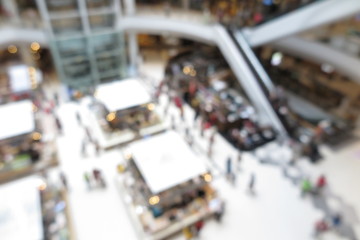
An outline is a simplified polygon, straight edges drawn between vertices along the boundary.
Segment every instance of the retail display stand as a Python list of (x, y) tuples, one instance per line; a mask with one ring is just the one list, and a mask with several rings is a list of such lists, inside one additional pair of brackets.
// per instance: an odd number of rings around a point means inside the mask
[(38, 111), (37, 107), (33, 105), (32, 101), (28, 100), (24, 100), (22, 101), (14, 102), (4, 105), (0, 105), (0, 183), (6, 182), (29, 175), (35, 172), (42, 171), (47, 168), (58, 164), (57, 158), (55, 153), (54, 134), (48, 129), (44, 129), (47, 131), (42, 131), (41, 121), (53, 116), (41, 116), (42, 113)]
[(179, 232), (184, 228), (192, 225), (212, 215), (216, 209), (214, 202), (218, 201), (215, 190), (211, 187), (210, 182), (212, 177), (203, 161), (196, 156), (192, 150), (182, 137), (173, 131), (169, 131), (136, 142), (130, 145), (128, 151), (130, 153), (126, 155), (127, 161), (124, 172), (120, 173), (117, 182), (121, 191), (124, 201), (137, 229), (140, 233), (141, 238), (146, 239), (163, 239)]
[(84, 110), (82, 114), (84, 119), (88, 119), (88, 124), (92, 132), (98, 141), (100, 147), (105, 149), (137, 139), (147, 135), (151, 135), (165, 130), (165, 126), (157, 111), (156, 105), (152, 99), (151, 95), (147, 91), (139, 79), (125, 79), (109, 83), (102, 84), (96, 89), (93, 99), (83, 101)]

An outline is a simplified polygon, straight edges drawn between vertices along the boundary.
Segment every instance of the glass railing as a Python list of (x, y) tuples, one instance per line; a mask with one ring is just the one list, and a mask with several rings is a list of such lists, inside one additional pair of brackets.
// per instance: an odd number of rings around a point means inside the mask
[(43, 23), (40, 17), (41, 16), (27, 17), (26, 16), (18, 18), (0, 15), (0, 27), (5, 28), (17, 28), (36, 29), (42, 29), (43, 27)]
[(321, 26), (317, 28), (313, 29), (302, 34), (300, 36), (306, 39), (318, 41), (349, 55), (360, 59), (360, 14), (348, 18), (325, 26)]
[(211, 16), (210, 12), (204, 11), (189, 10), (177, 7), (171, 8), (158, 4), (154, 5), (149, 5), (145, 4), (145, 5), (140, 4), (136, 6), (136, 16), (157, 17), (165, 17), (170, 19), (179, 20), (186, 22), (193, 22), (205, 24), (215, 23), (215, 19)]
[(217, 22), (225, 25), (237, 27), (247, 27), (259, 25), (291, 12), (307, 6), (313, 3), (327, 0), (285, 0), (281, 1), (269, 0), (257, 1), (251, 0), (239, 1), (213, 1), (210, 3), (205, 3), (202, 1), (190, 0), (187, 7), (179, 1), (152, 1), (144, 1), (138, 0), (136, 3), (136, 15), (157, 16), (165, 16), (169, 18), (182, 19), (189, 21), (195, 21), (205, 23), (212, 23)]

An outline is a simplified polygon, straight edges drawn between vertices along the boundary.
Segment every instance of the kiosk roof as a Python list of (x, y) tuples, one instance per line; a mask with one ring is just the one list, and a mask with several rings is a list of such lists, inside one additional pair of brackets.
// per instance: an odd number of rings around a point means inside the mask
[(169, 131), (134, 143), (130, 148), (134, 157), (135, 162), (146, 182), (153, 194), (156, 194), (178, 185), (207, 172), (206, 168), (202, 161), (195, 155), (183, 138), (173, 131)]
[(151, 102), (151, 98), (149, 94), (139, 80), (135, 79), (124, 79), (126, 80), (121, 80), (109, 83), (102, 84), (97, 88), (96, 93), (96, 98), (103, 103), (108, 110), (112, 112), (121, 110)]
[(43, 239), (43, 232), (42, 217), (39, 191), (37, 188), (38, 181), (39, 179), (35, 177), (30, 177), (3, 185), (0, 188), (0, 195), (2, 196), (0, 208), (0, 233), (1, 239), (21, 239), (36, 240)]
[(18, 102), (11, 103), (4, 105), (0, 105), (0, 140), (1, 140), (32, 132), (35, 128), (35, 123), (33, 109), (31, 100), (25, 100)]

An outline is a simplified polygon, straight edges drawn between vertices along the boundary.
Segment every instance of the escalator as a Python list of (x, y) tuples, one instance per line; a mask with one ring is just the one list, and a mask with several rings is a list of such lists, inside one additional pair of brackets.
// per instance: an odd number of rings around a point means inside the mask
[[(259, 75), (267, 75), (258, 61), (258, 65), (253, 64), (246, 55), (244, 50), (234, 38), (233, 34), (225, 29), (223, 26), (218, 25), (212, 27), (215, 32), (216, 38), (215, 40), (222, 54), (227, 61), (238, 81), (252, 103), (258, 110), (260, 120), (268, 119), (269, 123), (273, 126), (277, 133), (282, 138), (288, 138), (288, 131), (277, 113), (272, 106), (268, 99), (268, 92), (272, 90), (273, 86), (270, 80), (259, 81)], [(249, 46), (247, 50), (252, 51)]]
[[(240, 31), (236, 31), (228, 30), (229, 35), (237, 47), (238, 50), (244, 58), (255, 79), (261, 90), (263, 94), (266, 98), (272, 110), (276, 115), (280, 121), (286, 132), (290, 137), (297, 138), (301, 133), (296, 120), (293, 118), (291, 116), (290, 110), (284, 101), (286, 99), (273, 98), (277, 92), (275, 87), (262, 65), (257, 58), (244, 37)], [(285, 108), (286, 112), (283, 111)]]
[[(257, 110), (259, 117), (260, 124), (267, 125), (271, 125), (280, 138), (288, 138), (288, 133), (279, 117), (271, 105), (267, 97), (267, 95), (259, 84), (258, 77), (251, 68), (251, 64), (249, 64), (231, 36), (223, 26), (219, 25), (212, 25), (212, 26), (197, 24), (191, 24), (173, 20), (165, 20), (162, 18), (130, 17), (126, 17), (119, 22), (120, 29), (127, 31), (134, 31), (143, 33), (158, 34), (164, 34), (164, 32), (185, 38), (192, 39), (196, 41), (202, 42), (217, 46), (226, 60), (233, 72), (239, 83), (242, 87), (249, 99)], [(269, 80), (264, 83), (271, 87), (271, 81)], [(261, 69), (257, 72), (261, 74)], [(266, 74), (264, 70), (262, 74)]]
[[(302, 136), (308, 136), (310, 139), (317, 130), (317, 126), (326, 124), (325, 132), (323, 138), (324, 142), (334, 144), (338, 142), (337, 139), (342, 140), (350, 136), (351, 129), (346, 122), (322, 110), (304, 99), (302, 99), (284, 90), (284, 101), (282, 104), (286, 107), (286, 111), (285, 115), (281, 110), (281, 107), (275, 101), (270, 103), (290, 137), (300, 140)], [(228, 30), (229, 35), (235, 43), (239, 50), (246, 60), (264, 94), (270, 99), (270, 93), (274, 92), (275, 88), (271, 80), (261, 64), (251, 49), (243, 35), (238, 31), (233, 32)]]
[(305, 31), (318, 26), (331, 23), (356, 14), (360, 12), (360, 1), (356, 0), (324, 0), (320, 1), (316, 1), (303, 7), (301, 7), (288, 13), (264, 22), (259, 25), (243, 30), (243, 32), (252, 47), (258, 46), (273, 42), (279, 39)]

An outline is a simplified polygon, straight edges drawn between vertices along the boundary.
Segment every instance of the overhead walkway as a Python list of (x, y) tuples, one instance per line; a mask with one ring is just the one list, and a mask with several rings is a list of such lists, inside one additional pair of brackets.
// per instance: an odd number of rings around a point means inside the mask
[(320, 64), (326, 63), (331, 65), (338, 72), (348, 77), (354, 81), (360, 83), (360, 78), (359, 80), (360, 72), (360, 59), (345, 53), (323, 43), (311, 40), (307, 40), (299, 37), (291, 37), (285, 38), (271, 44), (275, 49), (279, 50), (304, 59)]
[(269, 43), (282, 38), (302, 32), (321, 25), (331, 23), (356, 14), (360, 12), (360, 0), (323, 0), (308, 5), (281, 16), (270, 21), (264, 23), (256, 27), (245, 29), (244, 33), (251, 46), (254, 47)]
[(240, 52), (236, 43), (224, 27), (220, 25), (215, 25), (209, 26), (205, 25), (184, 23), (176, 20), (164, 20), (164, 18), (146, 17), (128, 17), (122, 19), (119, 23), (120, 28), (126, 31), (141, 33), (156, 34), (165, 34), (169, 33), (183, 37), (215, 45), (218, 47), (227, 61), (244, 90), (251, 101), (258, 110), (261, 116), (266, 116), (269, 122), (277, 131), (283, 137), (287, 136), (287, 133), (276, 113), (269, 102), (264, 91), (260, 85), (254, 72), (249, 63), (241, 52)]
[(48, 40), (44, 30), (40, 29), (16, 28), (18, 27), (2, 27), (4, 28), (0, 28), (0, 46), (6, 46), (6, 48), (8, 44), (19, 43), (30, 43), (35, 41), (45, 46), (48, 45)]

